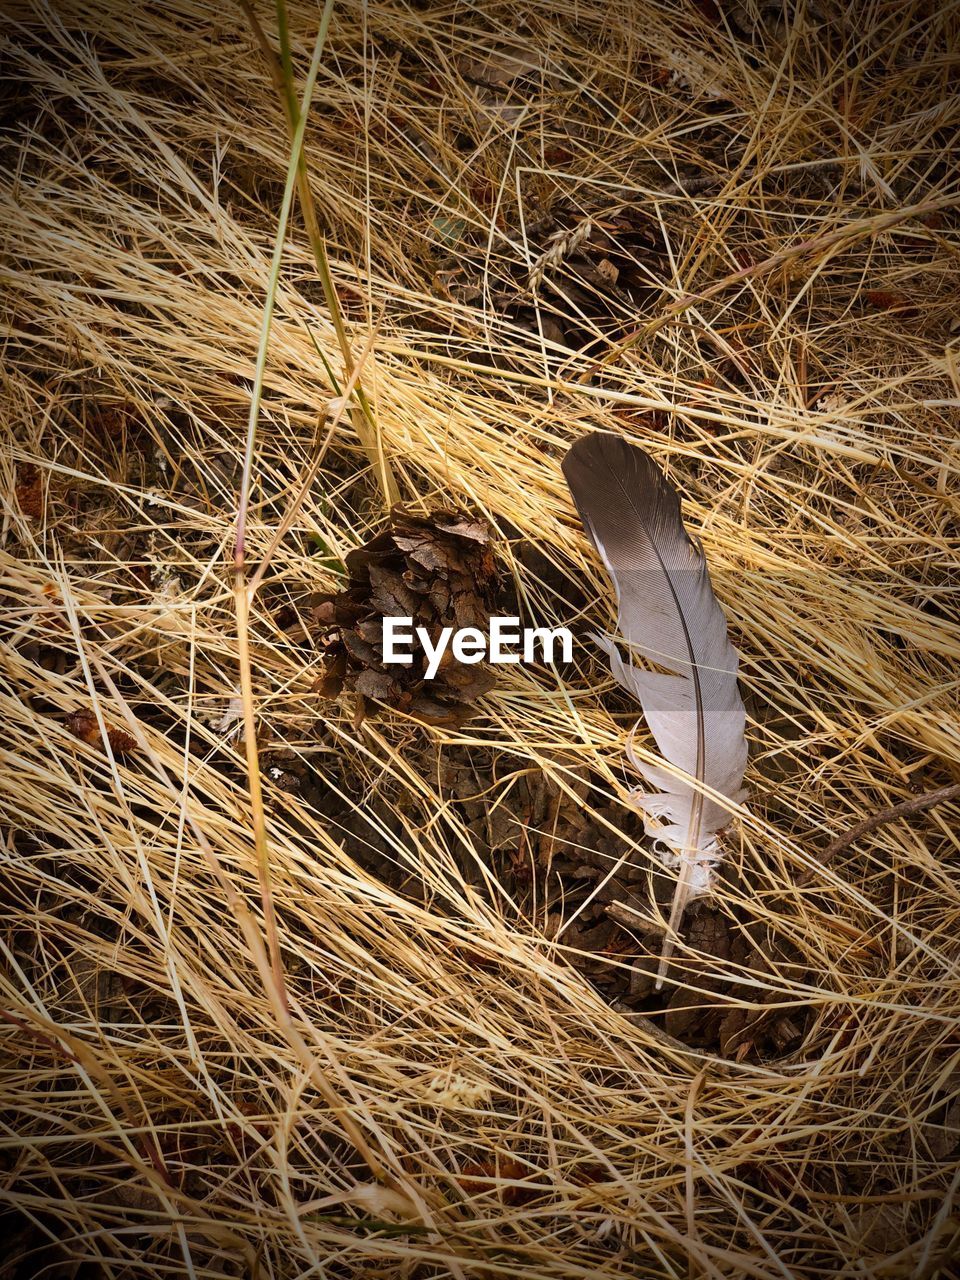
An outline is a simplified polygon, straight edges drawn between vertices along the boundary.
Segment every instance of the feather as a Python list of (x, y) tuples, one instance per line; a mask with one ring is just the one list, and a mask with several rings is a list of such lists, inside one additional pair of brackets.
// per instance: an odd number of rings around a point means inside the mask
[[(598, 432), (577, 440), (562, 462), (563, 472), (585, 528), (605, 564), (617, 594), (619, 632), (629, 652), (625, 661), (613, 636), (596, 636), (616, 680), (638, 700), (660, 754), (670, 769), (638, 759), (629, 741), (626, 754), (651, 790), (636, 789), (633, 798), (644, 817), (645, 830), (664, 848), (663, 862), (680, 870), (656, 983), (660, 989), (687, 902), (712, 889), (721, 855), (717, 833), (730, 822), (730, 802), (739, 803), (745, 796), (742, 786), (747, 760), (744, 706), (737, 687), (738, 656), (728, 638), (725, 618), (713, 591), (702, 547), (690, 538), (681, 520), (679, 495), (650, 457), (615, 434)], [(660, 671), (638, 668), (633, 657), (640, 656)]]

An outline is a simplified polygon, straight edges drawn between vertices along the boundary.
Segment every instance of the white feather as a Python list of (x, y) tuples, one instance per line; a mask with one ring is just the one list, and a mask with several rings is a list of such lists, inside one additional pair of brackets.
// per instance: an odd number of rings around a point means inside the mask
[[(711, 889), (722, 853), (716, 836), (729, 823), (731, 806), (742, 801), (747, 752), (744, 709), (737, 685), (738, 657), (727, 636), (726, 621), (712, 589), (703, 552), (684, 530), (677, 493), (648, 456), (616, 435), (597, 432), (578, 441), (563, 461), (564, 472), (585, 526), (606, 565), (617, 594), (619, 631), (628, 653), (625, 661), (615, 639), (607, 634), (594, 637), (607, 655), (614, 678), (637, 699), (666, 767), (647, 762), (628, 747), (628, 756), (650, 790), (636, 790), (634, 799), (643, 814), (645, 829), (664, 850), (664, 862), (680, 871), (661, 970), (661, 978), (686, 902)], [(634, 655), (662, 669), (658, 672), (636, 666)]]

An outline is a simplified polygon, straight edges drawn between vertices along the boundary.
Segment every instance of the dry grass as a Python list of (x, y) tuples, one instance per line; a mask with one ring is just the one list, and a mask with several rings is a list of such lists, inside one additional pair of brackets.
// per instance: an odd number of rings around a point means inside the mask
[[(102, 3), (7, 8), (3, 64), (22, 79), (4, 160), (4, 630), (3, 1200), (17, 1211), (3, 1275), (68, 1274), (44, 1238), (106, 1276), (822, 1276), (947, 1276), (957, 1246), (960, 940), (956, 801), (877, 826), (820, 870), (817, 855), (857, 821), (960, 778), (956, 610), (959, 369), (950, 323), (960, 282), (955, 217), (957, 5), (867, 3), (858, 14), (807, 2), (784, 24), (764, 10), (752, 36), (728, 34), (694, 5), (532, 3), (520, 37), (528, 76), (516, 80), (516, 12), (504, 5), (336, 5), (306, 130), (305, 157), (346, 332), (372, 412), (335, 428), (326, 460), (251, 603), (248, 637), (260, 744), (296, 753), (349, 807), (379, 798), (400, 820), (377, 837), (426, 886), (422, 905), (381, 883), (356, 840), (263, 771), (263, 812), (289, 1015), (266, 966), (250, 794), (236, 729), (239, 645), (230, 566), (247, 414), (266, 296), (274, 297), (245, 548), (257, 566), (325, 436), (324, 408), (349, 376), (296, 203), (274, 291), (269, 270), (290, 155), (288, 130), (258, 44), (241, 10), (183, 0), (126, 9)], [(732, 973), (742, 1005), (805, 1012), (803, 1046), (780, 1060), (732, 1062), (689, 1052), (603, 1002), (538, 919), (521, 919), (437, 779), (416, 772), (421, 744), (496, 746), (505, 763), (488, 796), (493, 807), (524, 769), (625, 802), (624, 720), (587, 644), (562, 684), (547, 670), (508, 668), (465, 732), (431, 731), (394, 717), (352, 725), (350, 708), (316, 703), (316, 656), (275, 623), (278, 604), (337, 584), (330, 562), (380, 527), (387, 470), (407, 503), (470, 502), (498, 529), (537, 540), (564, 574), (591, 589), (590, 622), (608, 620), (611, 601), (564, 490), (557, 458), (578, 433), (595, 426), (628, 432), (672, 469), (703, 542), (742, 657), (754, 753), (723, 909), (789, 941), (795, 961)], [(545, 319), (570, 307), (552, 286), (564, 238), (527, 232), (558, 209), (566, 234), (630, 207), (660, 230), (672, 266), (645, 308), (580, 355), (555, 346)], [(503, 543), (502, 554), (535, 616), (569, 623), (556, 596)], [(540, 338), (502, 314), (505, 281), (536, 281)], [(294, 65), (301, 90), (321, 15), (310, 5), (289, 10)], [(653, 864), (646, 848), (624, 841), (623, 857)]]

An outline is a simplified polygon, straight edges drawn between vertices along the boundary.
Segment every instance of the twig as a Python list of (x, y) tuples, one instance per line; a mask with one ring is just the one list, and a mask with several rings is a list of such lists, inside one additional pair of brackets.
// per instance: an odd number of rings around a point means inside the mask
[(788, 246), (767, 258), (729, 274), (699, 293), (684, 295), (669, 306), (654, 320), (627, 335), (621, 342), (578, 378), (579, 383), (588, 381), (627, 350), (653, 335), (673, 318), (698, 303), (710, 300), (733, 284), (768, 273), (792, 259), (811, 252), (831, 249), (847, 240), (874, 234), (908, 220), (960, 204), (960, 196), (952, 195), (851, 222), (831, 232)]
[(640, 929), (645, 933), (654, 933), (663, 936), (667, 931), (665, 922), (656, 920), (647, 914), (625, 903), (611, 902), (605, 905), (605, 913), (618, 924), (634, 929)]
[(819, 858), (819, 867), (815, 870), (808, 871), (797, 880), (798, 887), (806, 887), (814, 881), (820, 869), (830, 864), (837, 855), (864, 835), (899, 818), (921, 813), (937, 805), (960, 797), (960, 784), (950, 784), (937, 790), (913, 797), (898, 804), (882, 810), (859, 822), (833, 841)]

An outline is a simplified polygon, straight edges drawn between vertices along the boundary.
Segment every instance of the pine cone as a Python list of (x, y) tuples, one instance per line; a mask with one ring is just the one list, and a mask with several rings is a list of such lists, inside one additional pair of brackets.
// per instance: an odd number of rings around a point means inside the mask
[(424, 516), (395, 507), (389, 528), (345, 557), (350, 584), (338, 594), (321, 598), (312, 612), (325, 648), (324, 671), (316, 687), (321, 696), (333, 698), (347, 688), (359, 694), (358, 718), (370, 712), (369, 702), (384, 704), (432, 724), (458, 726), (475, 713), (471, 704), (495, 685), (496, 677), (487, 664), (460, 664), (447, 649), (434, 679), (425, 680), (426, 657), (415, 639), (411, 666), (383, 663), (383, 617), (412, 617), (413, 627), (424, 626), (435, 644), (443, 627), (486, 629), (499, 582), (486, 523), (467, 513), (444, 508)]

